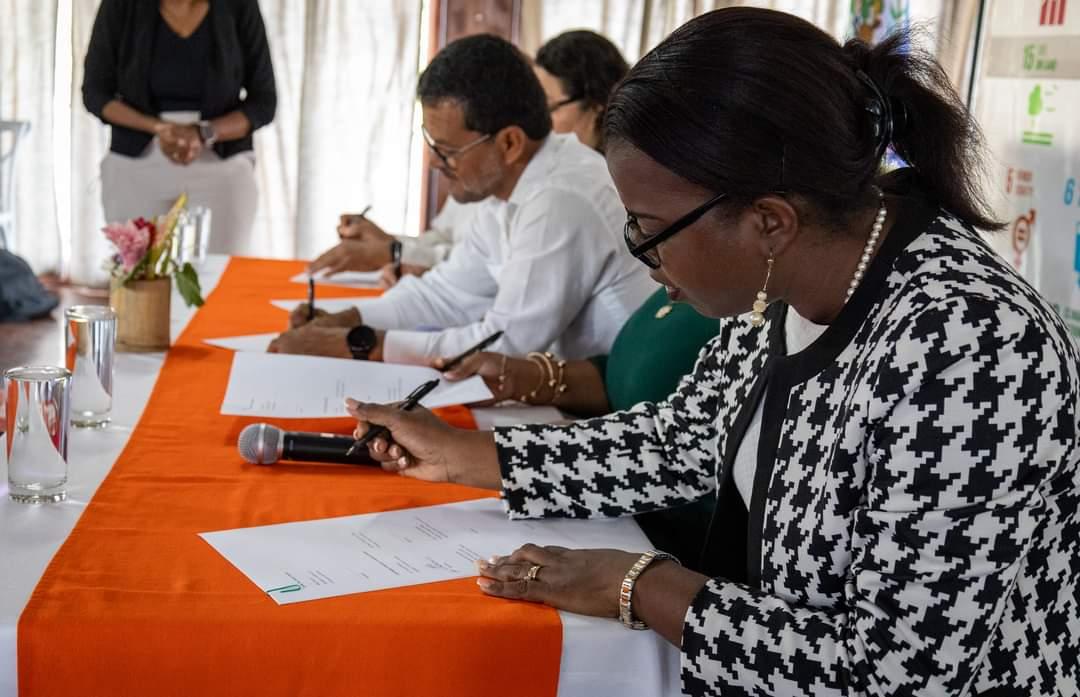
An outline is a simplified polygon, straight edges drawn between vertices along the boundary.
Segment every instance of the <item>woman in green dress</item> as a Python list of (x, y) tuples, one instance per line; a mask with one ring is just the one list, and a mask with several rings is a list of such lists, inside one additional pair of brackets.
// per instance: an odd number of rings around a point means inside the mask
[[(594, 417), (628, 409), (641, 402), (660, 402), (674, 392), (683, 376), (690, 372), (703, 346), (717, 334), (718, 321), (702, 316), (688, 304), (671, 302), (664, 288), (660, 288), (627, 320), (616, 338), (609, 355), (586, 360), (564, 361), (550, 354), (533, 353), (526, 357), (511, 357), (501, 354), (484, 352), (466, 359), (459, 367), (447, 373), (449, 379), (456, 380), (478, 374), (484, 378), (496, 401), (513, 400), (539, 405), (551, 405), (577, 417)], [(655, 546), (671, 552), (693, 567), (700, 556), (714, 505), (714, 498), (706, 496), (691, 504), (637, 515), (636, 520)]]

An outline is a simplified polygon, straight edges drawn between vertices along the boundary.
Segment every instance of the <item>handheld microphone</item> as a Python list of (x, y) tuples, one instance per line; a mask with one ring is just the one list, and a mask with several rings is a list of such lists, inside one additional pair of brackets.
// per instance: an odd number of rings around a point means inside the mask
[(378, 466), (365, 449), (348, 454), (355, 441), (351, 436), (335, 434), (284, 431), (268, 423), (249, 424), (239, 435), (237, 446), (240, 454), (249, 463), (267, 465), (283, 460)]

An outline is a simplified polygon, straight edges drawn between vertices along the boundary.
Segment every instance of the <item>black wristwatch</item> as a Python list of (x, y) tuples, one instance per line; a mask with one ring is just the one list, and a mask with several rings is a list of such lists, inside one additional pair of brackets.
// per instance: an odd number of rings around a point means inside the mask
[(346, 337), (347, 344), (354, 360), (367, 360), (370, 354), (375, 348), (377, 340), (375, 329), (365, 325), (360, 325), (351, 329)]
[(401, 279), (401, 273), (403, 249), (403, 243), (400, 241), (395, 239), (390, 242), (390, 252), (392, 268), (396, 279)]
[(217, 133), (211, 121), (207, 120), (201, 120), (196, 124), (198, 129), (199, 137), (205, 147), (209, 147), (215, 144), (217, 140)]

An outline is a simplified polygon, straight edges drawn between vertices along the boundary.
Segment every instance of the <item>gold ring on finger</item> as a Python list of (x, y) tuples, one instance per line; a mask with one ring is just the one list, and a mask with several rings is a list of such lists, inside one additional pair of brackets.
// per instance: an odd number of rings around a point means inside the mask
[(531, 581), (538, 581), (537, 576), (542, 567), (540, 564), (535, 564), (530, 567), (524, 580)]

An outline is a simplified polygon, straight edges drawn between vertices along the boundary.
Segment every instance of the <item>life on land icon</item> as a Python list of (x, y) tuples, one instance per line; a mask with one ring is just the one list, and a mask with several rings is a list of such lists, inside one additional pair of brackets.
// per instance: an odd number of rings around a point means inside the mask
[(1046, 112), (1052, 112), (1053, 108), (1047, 106), (1046, 98), (1053, 95), (1053, 90), (1044, 90), (1042, 83), (1035, 85), (1028, 95), (1027, 113), (1030, 118), (1030, 128), (1022, 132), (1022, 142), (1026, 144), (1052, 146), (1053, 134), (1047, 131), (1037, 131), (1039, 117)]

